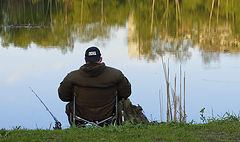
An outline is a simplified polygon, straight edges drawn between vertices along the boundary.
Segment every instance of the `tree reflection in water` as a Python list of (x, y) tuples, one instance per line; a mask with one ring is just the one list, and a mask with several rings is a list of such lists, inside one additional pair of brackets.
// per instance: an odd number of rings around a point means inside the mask
[(64, 53), (73, 50), (76, 39), (81, 42), (87, 43), (95, 39), (100, 41), (109, 40), (111, 37), (111, 33), (120, 28), (128, 28), (128, 49), (130, 57), (135, 58), (142, 58), (150, 61), (166, 54), (172, 54), (177, 60), (184, 61), (192, 57), (189, 49), (197, 47), (201, 49), (203, 58), (205, 63), (218, 59), (219, 53), (239, 53), (240, 49), (240, 40), (239, 36), (240, 30), (240, 8), (236, 1), (232, 0), (226, 1), (214, 0), (210, 1), (198, 0), (194, 1), (190, 0), (173, 1), (167, 0), (153, 0), (151, 1), (139, 0), (132, 1), (126, 0), (30, 0), (0, 0), (0, 33), (1, 43), (4, 48), (10, 45), (23, 48), (28, 48), (31, 43), (35, 43), (38, 47), (45, 48), (58, 48)]

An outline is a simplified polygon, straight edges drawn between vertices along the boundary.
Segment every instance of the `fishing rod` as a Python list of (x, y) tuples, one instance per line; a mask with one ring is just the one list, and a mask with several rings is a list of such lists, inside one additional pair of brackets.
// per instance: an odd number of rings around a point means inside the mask
[(48, 111), (55, 121), (55, 127), (52, 128), (56, 130), (57, 129), (61, 129), (61, 122), (58, 121), (56, 117), (55, 117), (44, 103), (40, 98), (30, 86), (29, 88), (32, 92), (39, 100), (44, 106), (46, 109)]

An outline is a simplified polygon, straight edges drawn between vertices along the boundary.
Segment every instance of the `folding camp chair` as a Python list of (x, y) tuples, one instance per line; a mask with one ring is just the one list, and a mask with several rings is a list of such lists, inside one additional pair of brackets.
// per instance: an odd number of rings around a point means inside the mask
[[(107, 122), (111, 122), (111, 124), (115, 126), (119, 124), (118, 121), (119, 123), (118, 119), (119, 121), (118, 112), (119, 114), (118, 105), (118, 96), (116, 96), (115, 105), (115, 110), (113, 114), (109, 117), (103, 120), (99, 121), (90, 121), (86, 119), (82, 118), (81, 117), (76, 115), (76, 95), (74, 92), (73, 101), (73, 108), (72, 121), (72, 125), (74, 125), (78, 127), (89, 125), (95, 126), (96, 127), (100, 127), (105, 126), (103, 125)], [(75, 123), (78, 121), (82, 122), (81, 123), (80, 125)], [(121, 122), (124, 121), (123, 115), (122, 114), (122, 118)], [(123, 111), (120, 112), (123, 113)]]

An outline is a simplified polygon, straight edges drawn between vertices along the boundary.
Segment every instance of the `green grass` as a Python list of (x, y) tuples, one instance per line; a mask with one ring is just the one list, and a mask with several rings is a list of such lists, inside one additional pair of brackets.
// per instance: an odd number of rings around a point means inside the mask
[(18, 128), (11, 130), (6, 130), (4, 129), (0, 130), (0, 142), (13, 142), (17, 141), (30, 142), (46, 141), (53, 142), (72, 142), (81, 141), (85, 142), (92, 141), (117, 141), (121, 142), (150, 141), (214, 141), (240, 141), (240, 122), (238, 118), (232, 116), (228, 116), (230, 117), (219, 119), (208, 119), (204, 124), (180, 123), (173, 122), (169, 123), (161, 123), (149, 125), (133, 125), (127, 124), (122, 126), (112, 127), (113, 126), (108, 127), (98, 128), (94, 127), (82, 128), (71, 128), (63, 130), (43, 130), (39, 129), (35, 130), (29, 130)]

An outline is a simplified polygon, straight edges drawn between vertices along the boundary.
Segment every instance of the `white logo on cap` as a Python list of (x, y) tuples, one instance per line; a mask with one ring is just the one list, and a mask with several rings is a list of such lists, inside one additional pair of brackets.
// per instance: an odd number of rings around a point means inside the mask
[(91, 51), (93, 52), (89, 52), (88, 55), (91, 56), (97, 55), (96, 51)]

